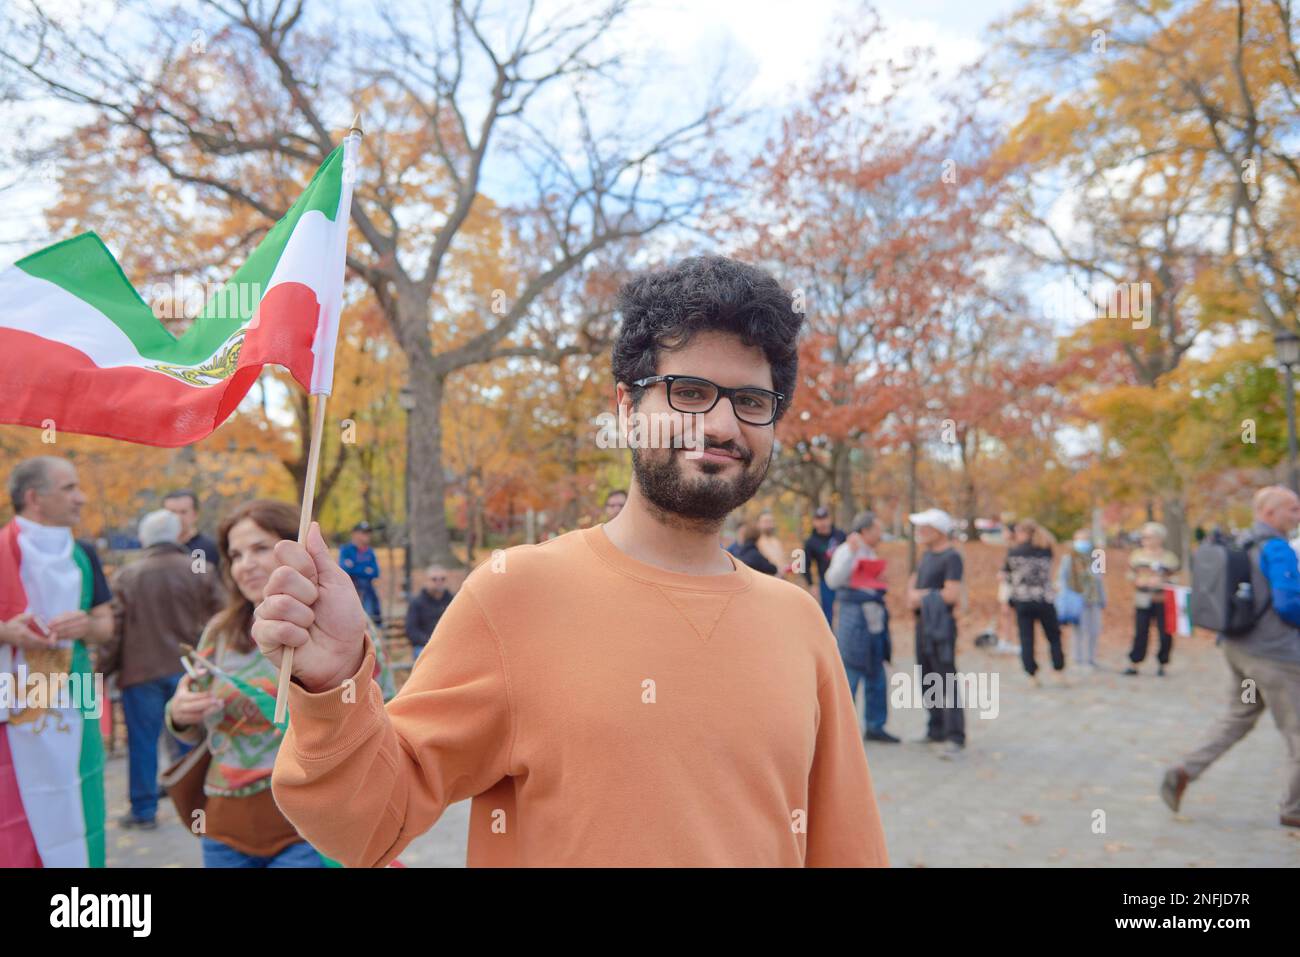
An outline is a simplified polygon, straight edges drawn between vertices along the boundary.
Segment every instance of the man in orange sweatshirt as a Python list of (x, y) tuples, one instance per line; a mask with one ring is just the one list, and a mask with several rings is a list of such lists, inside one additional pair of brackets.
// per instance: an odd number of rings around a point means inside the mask
[(289, 727), (276, 762), (272, 787), (279, 807), (313, 845), (348, 866), (383, 866), (432, 825), (450, 803), (473, 797), (467, 860), (471, 866), (885, 866), (887, 853), (863, 746), (837, 646), (817, 601), (796, 585), (751, 571), (719, 547), (723, 519), (757, 492), (770, 465), (775, 420), (788, 409), (796, 382), (799, 317), (788, 294), (766, 272), (725, 258), (700, 256), (634, 279), (620, 293), (622, 324), (612, 353), (617, 401), (632, 452), (634, 480), (623, 511), (607, 523), (500, 553), (472, 573), (442, 617), (405, 687), (386, 707), (372, 681), (373, 656), (359, 599), (313, 524), (306, 546), (283, 540), (252, 631), (262, 651), (278, 664), (285, 646), (295, 648)]

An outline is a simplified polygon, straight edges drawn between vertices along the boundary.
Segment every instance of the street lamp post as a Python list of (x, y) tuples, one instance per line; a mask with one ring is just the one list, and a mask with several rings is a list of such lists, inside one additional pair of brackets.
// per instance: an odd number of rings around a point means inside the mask
[(1288, 462), (1289, 484), (1292, 491), (1300, 495), (1300, 479), (1297, 472), (1297, 444), (1294, 387), (1294, 367), (1300, 364), (1300, 337), (1290, 330), (1280, 329), (1274, 333), (1274, 343), (1278, 359), (1285, 371), (1285, 401), (1288, 425)]
[(415, 394), (409, 385), (404, 384), (398, 392), (398, 401), (405, 414), (406, 448), (406, 459), (403, 478), (404, 484), (405, 543), (404, 552), (404, 588), (406, 600), (410, 603), (412, 579), (411, 558), (412, 541), (411, 536), (411, 513), (410, 422), (410, 414), (415, 406)]

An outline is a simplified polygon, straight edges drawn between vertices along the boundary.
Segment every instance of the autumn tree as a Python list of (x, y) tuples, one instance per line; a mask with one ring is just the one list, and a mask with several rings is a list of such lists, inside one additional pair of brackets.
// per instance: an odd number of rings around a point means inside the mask
[[(155, 173), (197, 199), (264, 226), (284, 214), (286, 189), (262, 189), (253, 169), (275, 171), (286, 188), (325, 159), (358, 107), (368, 128), (351, 219), (359, 235), (347, 262), (378, 303), (406, 360), (409, 382), (417, 400), (409, 418), (407, 450), (421, 478), (412, 488), (412, 546), (416, 563), (452, 559), (444, 519), (443, 408), (449, 378), (459, 369), (512, 356), (548, 357), (547, 347), (531, 338), (529, 322), (538, 298), (560, 278), (583, 267), (595, 253), (687, 218), (700, 207), (723, 108), (716, 101), (652, 124), (626, 93), (639, 85), (606, 39), (628, 7), (624, 0), (558, 11), (541, 10), (532, 2), (506, 16), (482, 3), (431, 3), (418, 18), (385, 6), (364, 22), (342, 24), (304, 1), (271, 4), (248, 0), (208, 0), (193, 13), (128, 2), (110, 17), (73, 20), (35, 7), (7, 14), (0, 51), (15, 93), (50, 97), (91, 110), (105, 150), (129, 169)], [(456, 281), (468, 222), (482, 206), (487, 183), (508, 184), (510, 195), (498, 197), (511, 214), (506, 285), (488, 288)], [(465, 335), (431, 346), (432, 331), (471, 317)], [(582, 345), (581, 327), (567, 331), (561, 346)]]
[(797, 492), (814, 506), (829, 494), (845, 524), (857, 508), (855, 474), (869, 472), (884, 431), (910, 428), (918, 456), (933, 418), (920, 414), (931, 369), (916, 366), (925, 342), (943, 333), (975, 286), (976, 237), (989, 202), (983, 162), (987, 148), (966, 128), (968, 118), (949, 109), (940, 113), (944, 128), (915, 123), (915, 96), (936, 81), (932, 63), (922, 51), (909, 51), (897, 58), (869, 55), (886, 49), (891, 42), (870, 6), (855, 10), (854, 26), (835, 39), (812, 87), (781, 120), (780, 129), (753, 164), (755, 210), (735, 223), (753, 255), (780, 271), (807, 316), (800, 354), (800, 380), (794, 406), (777, 431), (784, 451), (773, 468), (773, 485)]
[[(1008, 142), (1008, 155), (1025, 176), (1015, 217), (1028, 246), (1078, 280), (1094, 313), (1070, 338), (1074, 346), (1094, 354), (1109, 352), (1086, 401), (1110, 443), (1129, 436), (1128, 470), (1161, 506), (1176, 548), (1186, 544), (1186, 501), (1196, 476), (1170, 458), (1166, 440), (1173, 433), (1200, 428), (1192, 406), (1170, 384), (1200, 341), (1251, 341), (1258, 331), (1297, 326), (1294, 264), (1297, 250), (1294, 210), (1300, 207), (1300, 183), (1292, 149), (1299, 122), (1295, 26), (1290, 2), (1199, 0), (1156, 4), (1116, 0), (1101, 4), (1029, 3), (995, 28), (998, 72), (1007, 98), (1025, 106)], [(1209, 448), (1229, 447), (1238, 429), (1225, 422), (1226, 433)], [(1141, 408), (1144, 428), (1136, 434), (1130, 422)]]

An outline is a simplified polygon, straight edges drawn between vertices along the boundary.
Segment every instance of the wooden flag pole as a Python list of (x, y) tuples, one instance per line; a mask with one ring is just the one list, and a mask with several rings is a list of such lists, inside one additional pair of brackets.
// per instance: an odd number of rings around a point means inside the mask
[[(326, 410), (327, 392), (312, 394), (312, 426), (300, 516), (298, 542), (305, 546), (312, 520)], [(286, 720), (288, 691), (292, 673), (294, 649), (288, 646), (283, 652), (278, 681), (274, 717), (275, 724), (281, 724)], [(358, 144), (362, 133), (357, 113), (348, 132), (348, 139), (356, 135)], [(345, 168), (344, 177), (354, 175), (353, 171)], [(349, 195), (351, 188), (345, 186)], [(341, 227), (347, 229), (346, 221)]]
[[(307, 468), (301, 509), (298, 542), (305, 546), (312, 519), (326, 408), (327, 394), (312, 395), (312, 425)], [(291, 678), (294, 649), (289, 647), (284, 649), (279, 675), (274, 720), (278, 724), (284, 722), (287, 710), (288, 687)]]

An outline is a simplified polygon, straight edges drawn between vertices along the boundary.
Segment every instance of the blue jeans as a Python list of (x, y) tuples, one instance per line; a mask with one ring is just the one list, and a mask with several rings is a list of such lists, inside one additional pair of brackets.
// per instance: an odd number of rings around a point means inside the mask
[(377, 624), (382, 624), (382, 616), (380, 602), (376, 589), (370, 580), (353, 579), (366, 614)]
[(835, 590), (829, 587), (824, 580), (819, 580), (819, 588), (821, 605), (829, 626), (833, 621), (833, 613), (836, 594)]
[(205, 836), (201, 840), (204, 868), (325, 868), (321, 855), (308, 842), (301, 842), (290, 845), (273, 857), (256, 857), (245, 854), (227, 845)]
[(851, 694), (855, 702), (859, 683), (865, 685), (865, 707), (866, 729), (869, 733), (883, 731), (888, 715), (887, 685), (883, 659), (884, 649), (884, 632), (875, 634), (868, 633), (867, 658), (865, 665), (860, 668), (844, 663)]
[[(158, 742), (164, 726), (164, 711), (167, 702), (174, 694), (181, 675), (179, 673), (123, 688), (121, 695), (128, 740), (129, 792), (132, 816), (139, 820), (155, 819), (160, 793), (158, 782)], [(191, 746), (181, 744), (180, 754), (187, 752)]]

